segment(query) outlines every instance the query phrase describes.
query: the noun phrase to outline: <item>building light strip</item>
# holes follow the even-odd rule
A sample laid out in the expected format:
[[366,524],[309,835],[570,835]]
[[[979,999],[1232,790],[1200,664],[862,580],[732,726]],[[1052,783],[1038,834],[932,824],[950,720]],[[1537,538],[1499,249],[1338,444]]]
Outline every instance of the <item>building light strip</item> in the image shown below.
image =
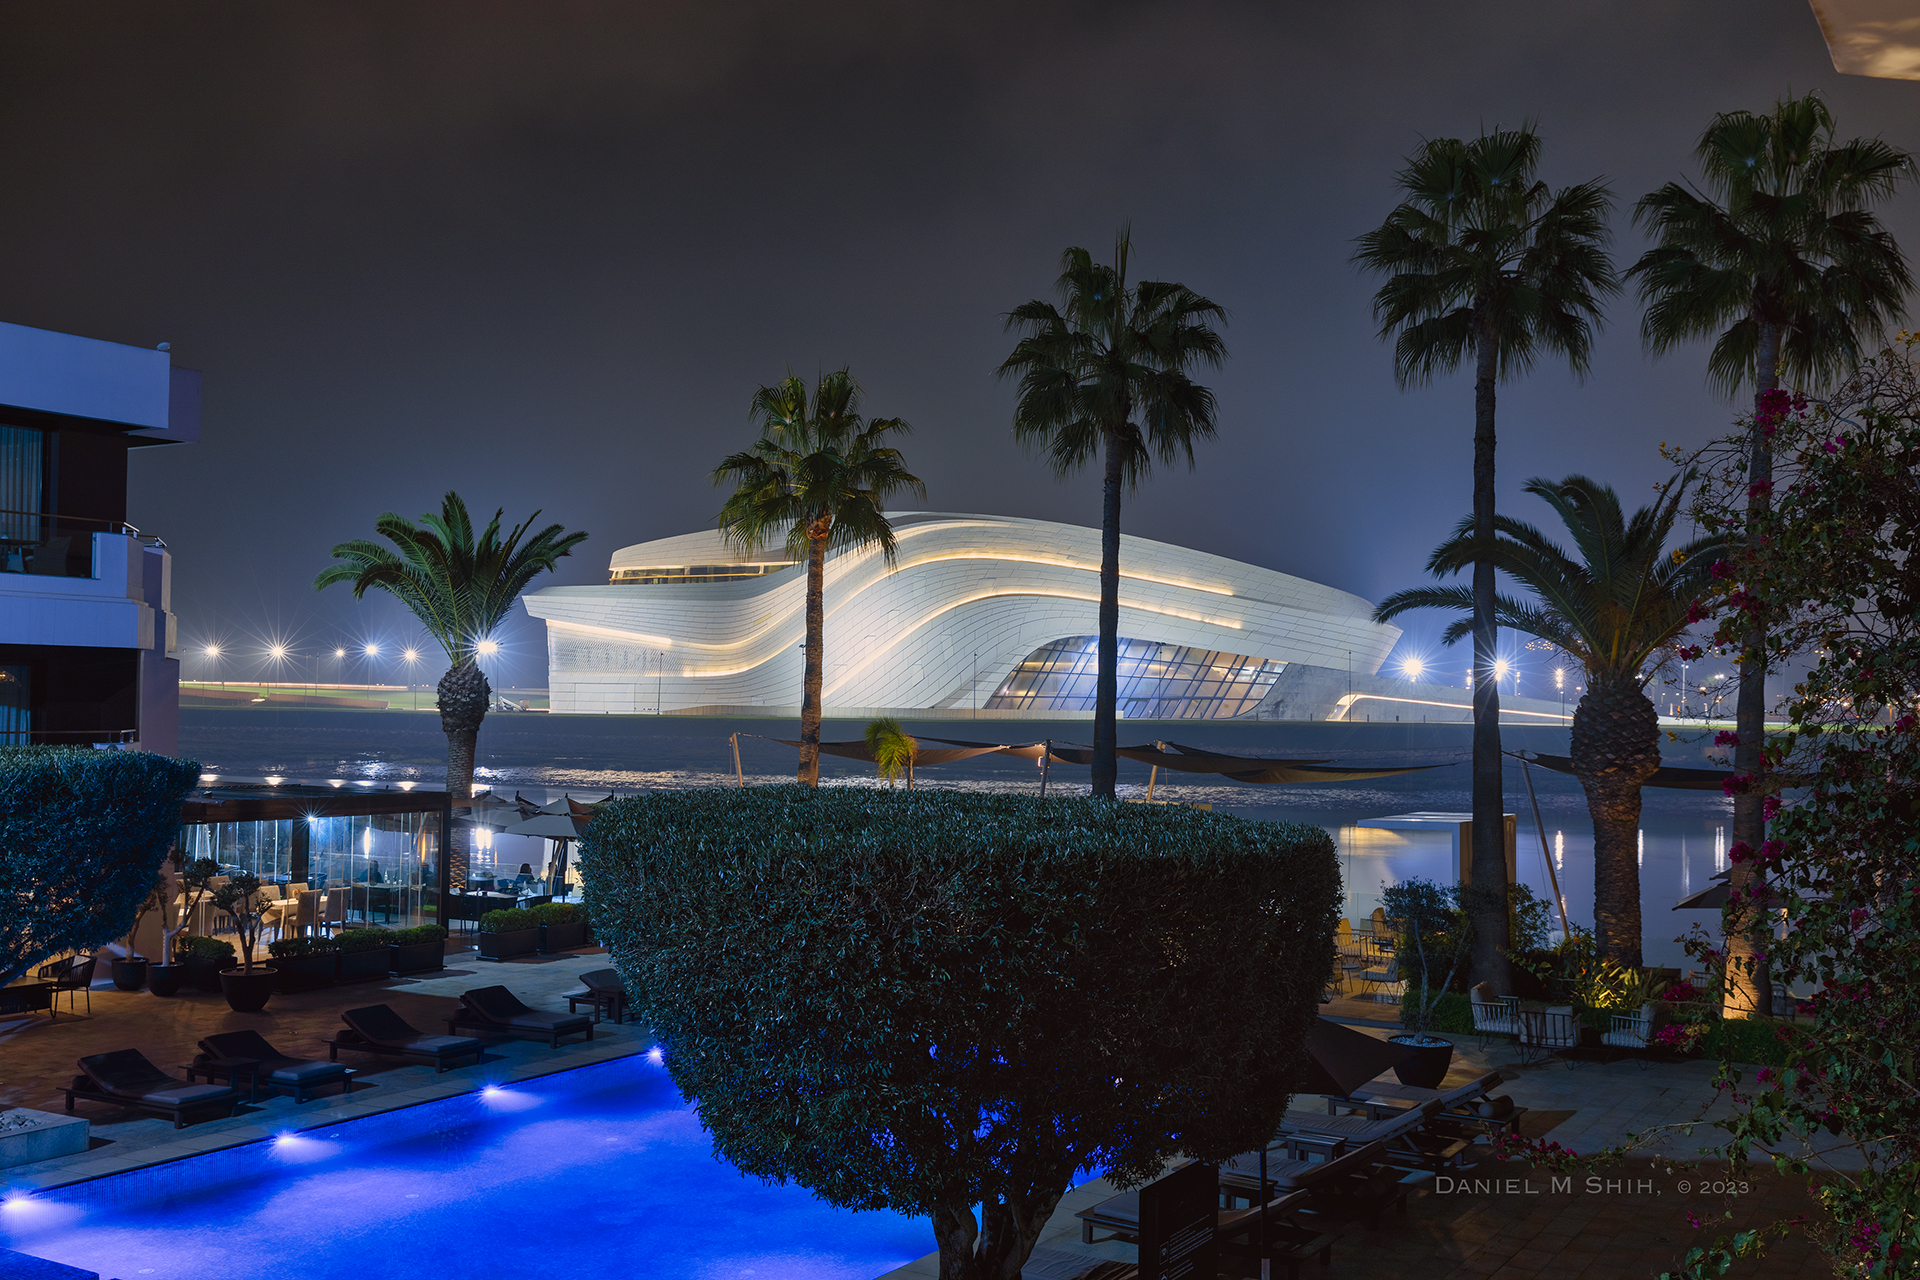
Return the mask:
[[[979,559],[1057,567],[1084,572],[1100,573],[1100,566],[1054,559],[982,551],[978,552],[963,552],[931,556],[893,567],[889,574],[897,574],[926,564],[956,560]],[[1229,589],[1135,573],[1122,569],[1119,574],[1120,578],[1199,591],[1231,598],[1235,593]]]
[[626,640],[638,641],[650,646],[666,649],[674,643],[670,638],[614,628],[590,625],[571,621],[545,618],[549,626]]
[[[1337,715],[1328,718],[1348,719],[1354,704],[1362,700],[1375,700],[1392,703],[1444,707],[1455,710],[1471,711],[1471,704],[1367,694],[1349,694],[1341,697],[1335,704]],[[1531,716],[1553,719],[1571,720],[1571,715],[1563,713],[1548,713],[1501,707],[1500,715]]]

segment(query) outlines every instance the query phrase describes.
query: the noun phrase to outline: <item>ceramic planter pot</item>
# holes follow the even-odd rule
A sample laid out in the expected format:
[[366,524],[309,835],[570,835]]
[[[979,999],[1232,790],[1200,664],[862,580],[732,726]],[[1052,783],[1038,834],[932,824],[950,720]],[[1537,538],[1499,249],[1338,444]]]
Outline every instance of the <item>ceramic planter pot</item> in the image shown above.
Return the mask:
[[478,934],[478,949],[480,958],[502,960],[536,952],[540,945],[541,925],[530,928],[499,933],[482,932]]
[[584,919],[565,924],[547,924],[539,926],[540,937],[539,950],[542,954],[550,954],[579,947],[586,943],[588,925]]
[[276,989],[285,992],[314,989],[330,986],[336,981],[338,956],[336,952],[326,951],[297,956],[277,957],[273,962],[279,976]]
[[438,970],[444,969],[445,950],[443,942],[438,941],[388,947],[388,965],[390,972],[397,974]]
[[201,957],[191,957],[181,963],[186,981],[198,990],[210,992],[218,992],[222,990],[220,976],[222,969],[222,962],[214,959]]
[[149,965],[147,973],[147,988],[153,994],[160,997],[171,997],[177,995],[186,976],[183,965]]
[[250,973],[240,969],[227,970],[219,973],[219,981],[230,1008],[235,1012],[258,1012],[265,1007],[274,989],[278,976],[275,968],[256,966]]
[[111,961],[111,977],[116,987],[121,990],[131,992],[139,990],[145,985],[149,963],[145,958],[135,956]]
[[1437,1037],[1428,1037],[1428,1043],[1422,1044],[1414,1036],[1391,1036],[1390,1042],[1408,1049],[1411,1055],[1394,1067],[1395,1073],[1402,1084],[1422,1088],[1437,1088],[1445,1077],[1450,1066],[1453,1049],[1452,1043]]
[[382,946],[370,950],[355,952],[343,952],[338,955],[338,981],[345,983],[381,979],[388,976],[390,947]]

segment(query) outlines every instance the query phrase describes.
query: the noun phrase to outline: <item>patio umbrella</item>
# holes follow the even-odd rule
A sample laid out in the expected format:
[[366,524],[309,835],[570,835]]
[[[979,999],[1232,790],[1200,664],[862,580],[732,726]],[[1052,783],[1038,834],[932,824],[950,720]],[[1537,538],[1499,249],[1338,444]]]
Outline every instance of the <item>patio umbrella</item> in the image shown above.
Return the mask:
[[1345,1097],[1409,1057],[1409,1050],[1322,1017],[1316,1019],[1309,1030],[1306,1043],[1309,1059],[1306,1076],[1296,1092],[1304,1094],[1329,1094]]
[[549,879],[549,886],[557,884],[564,888],[567,856],[570,843],[583,835],[587,825],[585,821],[568,814],[549,814],[543,813],[505,829],[503,834],[529,836],[548,839],[556,842]]
[[464,817],[474,824],[499,829],[521,820],[523,816],[518,806],[483,791],[469,799],[455,799],[451,801],[456,817]]

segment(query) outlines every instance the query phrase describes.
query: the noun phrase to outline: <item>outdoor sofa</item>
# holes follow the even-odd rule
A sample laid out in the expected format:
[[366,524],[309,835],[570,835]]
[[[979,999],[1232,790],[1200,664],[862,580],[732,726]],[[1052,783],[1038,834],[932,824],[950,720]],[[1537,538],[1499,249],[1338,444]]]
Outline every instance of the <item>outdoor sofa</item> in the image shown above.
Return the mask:
[[204,1072],[211,1083],[224,1074],[230,1084],[237,1084],[238,1073],[251,1066],[255,1087],[292,1091],[296,1105],[307,1102],[309,1091],[339,1083],[343,1093],[351,1093],[353,1070],[336,1061],[300,1060],[275,1049],[259,1032],[250,1029],[212,1035],[199,1041],[201,1052],[188,1067],[190,1079],[195,1072]]
[[561,1014],[539,1012],[524,1004],[506,987],[497,985],[466,991],[461,996],[462,1009],[448,1020],[448,1030],[477,1030],[508,1037],[548,1041],[550,1048],[558,1049],[561,1037],[584,1033],[587,1040],[593,1040],[595,1019],[576,1013]]
[[153,1064],[136,1049],[128,1049],[79,1058],[80,1072],[64,1090],[66,1111],[71,1114],[78,1099],[156,1114],[172,1120],[176,1129],[185,1128],[187,1112],[219,1109],[226,1115],[234,1114],[242,1098],[237,1088],[183,1083]]
[[331,1061],[337,1062],[337,1052],[343,1048],[364,1052],[393,1055],[433,1063],[437,1072],[445,1072],[450,1060],[471,1056],[477,1064],[484,1057],[485,1043],[471,1037],[426,1035],[410,1025],[389,1006],[383,1004],[344,1011],[341,1016],[347,1028],[328,1041]]

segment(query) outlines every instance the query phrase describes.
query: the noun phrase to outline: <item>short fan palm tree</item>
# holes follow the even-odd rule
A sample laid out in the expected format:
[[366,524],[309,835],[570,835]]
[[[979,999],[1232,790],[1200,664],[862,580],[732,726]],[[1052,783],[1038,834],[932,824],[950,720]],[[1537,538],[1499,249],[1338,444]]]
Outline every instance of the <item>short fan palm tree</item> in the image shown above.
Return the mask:
[[[1912,155],[1878,139],[1835,141],[1833,117],[1819,97],[1779,100],[1771,113],[1730,112],[1714,117],[1696,147],[1706,190],[1671,182],[1637,202],[1634,219],[1657,239],[1631,270],[1647,308],[1641,329],[1646,347],[1657,355],[1692,339],[1714,339],[1708,363],[1709,381],[1731,397],[1750,384],[1755,408],[1748,444],[1749,517],[1757,517],[1769,507],[1773,460],[1761,405],[1785,377],[1805,390],[1816,390],[1858,363],[1862,349],[1899,315],[1913,281],[1903,253],[1869,208],[1916,174]],[[1744,774],[1764,768],[1765,699],[1764,628],[1748,634],[1737,696],[1735,768]],[[1727,1013],[1738,1016],[1772,1005],[1763,967],[1754,960],[1755,942],[1738,928],[1730,930]],[[1763,793],[1756,790],[1735,797],[1734,841],[1757,849],[1764,841]],[[1734,885],[1744,891],[1754,870],[1744,861],[1734,867]]]
[[1192,467],[1194,442],[1216,434],[1214,394],[1189,376],[1196,366],[1220,367],[1227,351],[1213,324],[1225,324],[1226,311],[1181,283],[1151,281],[1129,284],[1130,233],[1121,231],[1111,264],[1096,263],[1087,249],[1067,248],[1056,284],[1060,305],[1035,299],[1008,313],[1005,327],[1022,335],[997,373],[1019,379],[1013,431],[1020,441],[1042,443],[1056,475],[1063,477],[1099,456],[1104,461],[1103,508],[1092,795],[1112,799],[1117,777],[1117,664],[1121,493],[1147,476],[1155,459],[1169,465],[1183,456]]
[[751,553],[772,536],[783,536],[788,554],[806,563],[805,648],[798,781],[818,785],[824,646],[824,567],[829,551],[877,545],[890,564],[895,556],[895,537],[884,512],[889,495],[905,489],[925,497],[924,483],[905,469],[903,456],[888,440],[912,430],[902,418],[866,419],[860,413],[862,391],[847,368],[820,376],[812,393],[798,376],[755,391],[749,414],[761,426],[761,437],[747,450],[726,457],[713,473],[714,484],[735,484],[718,517],[719,528],[736,547]]
[[[1395,377],[1404,388],[1471,362],[1474,372],[1473,519],[1476,536],[1491,541],[1495,531],[1496,386],[1499,382],[1527,371],[1540,355],[1558,355],[1579,375],[1588,369],[1593,332],[1601,321],[1601,299],[1619,288],[1606,248],[1611,195],[1598,179],[1553,191],[1536,177],[1542,142],[1529,125],[1469,140],[1438,138],[1424,143],[1395,178],[1405,198],[1380,227],[1359,237],[1354,263],[1389,277],[1373,299],[1381,337],[1395,336]],[[1484,564],[1474,567],[1471,590],[1473,651],[1472,886],[1466,906],[1474,925],[1471,978],[1510,991],[1506,961],[1507,927],[1504,813],[1496,670],[1495,570]]]
[[876,765],[879,775],[887,780],[891,790],[898,778],[904,774],[910,791],[913,783],[913,766],[919,743],[903,730],[897,719],[889,717],[872,721],[866,727],[864,737],[869,754]]
[[[1677,481],[1652,505],[1625,517],[1618,495],[1607,486],[1577,474],[1560,481],[1530,479],[1525,490],[1545,500],[1562,520],[1575,550],[1570,555],[1532,525],[1499,516],[1491,555],[1478,555],[1475,522],[1470,516],[1432,556],[1427,569],[1438,577],[1489,564],[1531,591],[1530,602],[1496,595],[1497,624],[1543,639],[1582,663],[1587,688],[1574,712],[1570,747],[1575,772],[1586,793],[1595,839],[1595,916],[1601,956],[1634,969],[1642,963],[1638,853],[1641,787],[1660,765],[1657,711],[1644,691],[1663,654],[1687,628],[1690,608],[1708,586],[1713,566],[1728,548],[1724,538],[1712,535],[1670,550],[1666,546],[1680,507],[1685,482]],[[1448,627],[1443,639],[1450,644],[1471,632],[1476,601],[1468,587],[1454,586],[1399,591],[1378,606],[1374,618],[1383,622],[1415,608],[1450,608],[1469,615]]]
[[501,538],[501,510],[477,537],[464,500],[451,490],[445,495],[441,512],[422,515],[419,525],[391,511],[378,517],[374,527],[398,552],[366,539],[337,544],[330,553],[339,562],[317,575],[315,589],[349,582],[357,599],[374,587],[391,593],[410,609],[448,656],[450,667],[438,683],[438,703],[448,744],[447,788],[455,797],[470,797],[477,737],[493,693],[476,657],[529,583],[588,538],[585,532],[568,533],[557,523],[530,533],[539,511]]

